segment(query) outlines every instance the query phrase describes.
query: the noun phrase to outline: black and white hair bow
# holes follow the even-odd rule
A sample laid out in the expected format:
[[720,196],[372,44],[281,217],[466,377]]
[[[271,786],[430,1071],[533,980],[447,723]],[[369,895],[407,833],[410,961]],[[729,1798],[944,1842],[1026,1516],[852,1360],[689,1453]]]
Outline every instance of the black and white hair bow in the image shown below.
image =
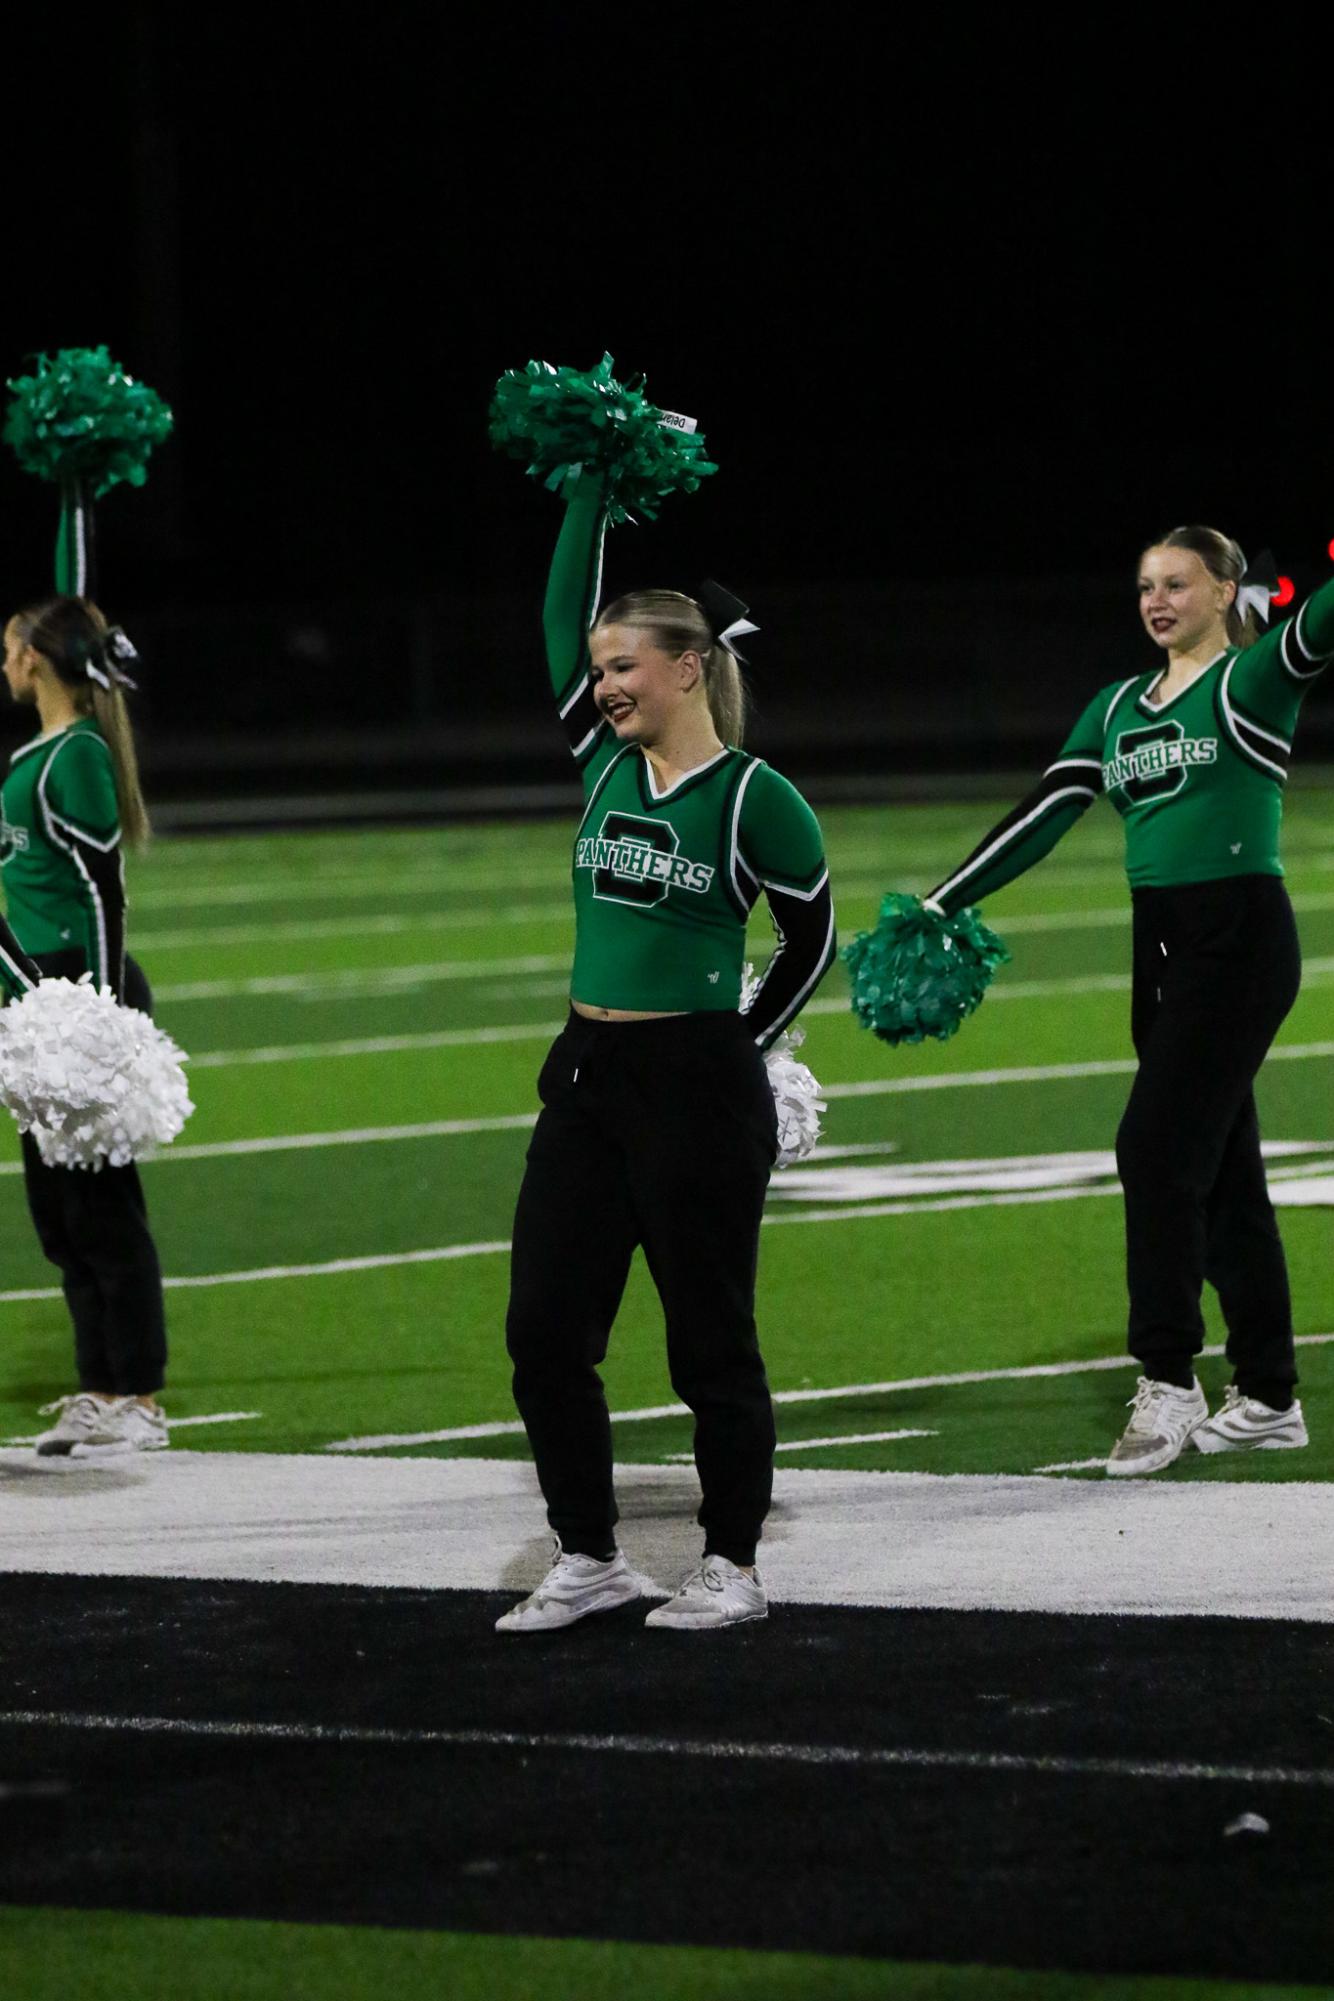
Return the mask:
[[748,606],[712,579],[701,584],[697,599],[716,642],[735,655],[735,639],[757,631],[761,629],[747,618]]
[[139,660],[137,650],[121,627],[115,626],[108,629],[88,655],[85,672],[89,678],[108,691],[117,686],[135,690],[138,684],[124,669],[123,663]]
[[1244,620],[1252,610],[1261,621],[1268,622],[1272,597],[1277,593],[1280,583],[1276,562],[1272,552],[1266,549],[1246,565],[1238,585],[1234,608],[1238,616]]

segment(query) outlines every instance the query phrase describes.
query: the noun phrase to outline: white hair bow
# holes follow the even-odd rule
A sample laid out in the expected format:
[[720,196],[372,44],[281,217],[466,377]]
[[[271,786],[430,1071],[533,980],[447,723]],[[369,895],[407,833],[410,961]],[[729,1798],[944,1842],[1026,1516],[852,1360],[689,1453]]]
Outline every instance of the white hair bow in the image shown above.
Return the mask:
[[1265,550],[1251,562],[1247,563],[1238,585],[1234,608],[1240,618],[1245,619],[1252,611],[1263,623],[1269,620],[1272,599],[1279,587],[1279,578],[1275,560],[1270,550]]

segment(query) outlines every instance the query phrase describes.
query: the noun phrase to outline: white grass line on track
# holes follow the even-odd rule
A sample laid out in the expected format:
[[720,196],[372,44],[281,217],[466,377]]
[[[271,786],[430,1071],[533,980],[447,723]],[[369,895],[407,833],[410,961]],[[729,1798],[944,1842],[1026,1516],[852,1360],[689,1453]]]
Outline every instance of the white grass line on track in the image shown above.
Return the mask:
[[568,896],[544,905],[517,905],[488,910],[458,911],[423,910],[406,913],[373,913],[360,917],[280,921],[261,925],[200,926],[169,931],[135,931],[135,950],[149,954],[216,946],[252,946],[275,940],[303,941],[459,930],[487,932],[501,926],[548,924],[569,928],[572,923],[572,910]]
[[[371,966],[359,969],[337,968],[322,973],[310,971],[158,984],[158,1000],[176,1003],[277,994],[329,998],[362,998],[449,980],[483,980],[567,971],[570,952],[507,959],[436,960],[404,966]],[[1016,998],[1083,991],[1114,990],[1123,983],[1114,975],[1088,976],[1088,983],[1001,981],[992,992]],[[1107,923],[1113,913],[1128,918],[1127,911],[1038,914],[1012,919],[1005,928],[1016,936],[1028,930],[1058,930]],[[167,940],[167,935],[136,934],[135,951],[169,950],[173,944],[264,943],[269,937],[292,935],[279,929],[227,938],[207,931]],[[344,932],[310,931],[310,936],[359,935],[372,931],[430,930],[431,924],[386,919],[381,923],[349,924]],[[1334,907],[1334,894],[1327,898],[1294,897],[1294,907]],[[1306,971],[1322,977],[1334,963],[1329,957],[1308,960]],[[817,1004],[821,1011],[833,1011],[827,1001]]]
[[[1108,1357],[921,1376],[862,1384],[772,1392],[774,1404],[785,1406],[994,1382],[1044,1379],[1138,1367],[1135,1357],[1123,1354]],[[332,1442],[323,1448],[327,1453],[372,1451],[403,1445],[455,1442],[494,1437],[523,1435],[522,1421],[507,1420],[412,1434],[375,1435]],[[689,1416],[688,1406],[677,1403],[611,1413],[612,1423],[628,1423]],[[1334,1332],[1295,1337],[1297,1346],[1316,1346],[1334,1342]],[[1201,1354],[1209,1359],[1225,1354],[1221,1343],[1203,1347]]]
[[[546,904],[520,904],[470,910],[372,914],[362,918],[286,920],[257,927],[253,925],[202,926],[170,931],[136,933],[136,950],[159,952],[213,945],[251,945],[274,939],[303,940],[458,929],[486,931],[499,926],[535,923],[569,924],[573,919],[567,896]],[[1130,926],[1129,900],[1112,905],[1051,912],[1018,913],[998,920],[1003,936]],[[1334,892],[1301,892],[1292,896],[1294,910],[1310,912],[1334,909]],[[843,894],[856,894],[861,885],[843,884]],[[862,893],[880,894],[878,887]]]
[[1232,1765],[1195,1761],[1113,1758],[744,1740],[706,1740],[633,1733],[540,1732],[493,1729],[434,1729],[154,1716],[120,1716],[63,1711],[0,1710],[0,1727],[49,1729],[235,1741],[517,1750],[536,1753],[682,1758],[713,1762],[953,1771],[1064,1777],[1113,1777],[1174,1782],[1214,1782],[1323,1788],[1334,1787],[1334,1769],[1323,1767]]
[[[396,1142],[530,1129],[536,1124],[536,1112],[467,1120],[446,1120],[381,1127],[351,1129],[172,1146],[154,1157],[155,1162],[192,1161],[321,1149],[338,1146]],[[22,1161],[0,1161],[0,1177],[22,1174]],[[467,1255],[471,1247],[453,1247],[456,1255]],[[13,1296],[0,1293],[0,1299]]]
[[[983,1069],[822,1085],[823,1096],[830,1099],[896,1094],[903,1092],[956,1088],[971,1088],[1130,1074],[1139,1067],[1136,1057],[1079,1063]],[[1334,1040],[1302,1044],[1279,1044],[1270,1049],[1266,1062],[1319,1059],[1334,1056]]]
[[[251,945],[272,937],[293,940],[463,930],[487,931],[536,924],[569,925],[571,916],[568,871],[557,893],[545,902],[471,902],[462,908],[423,907],[403,912],[377,910],[362,917],[310,917],[244,924],[204,924],[167,930],[136,932],[136,950],[161,951],[192,949],[202,945]],[[378,893],[356,885],[310,892],[308,902],[319,902],[337,896],[383,902],[397,897],[429,895],[458,897],[458,888],[443,878],[417,888],[410,880],[384,884]],[[879,897],[884,889],[878,878],[842,878],[839,889],[844,898]],[[170,894],[156,897],[157,907],[174,907],[213,899],[173,898]],[[929,888],[925,879],[907,878],[904,887]],[[1111,870],[1093,879],[1111,884]],[[245,901],[224,896],[219,902]],[[142,907],[143,897],[136,896],[136,908]]]
[[[433,961],[422,964],[361,969],[338,968],[318,975],[307,971],[157,985],[156,1000],[178,1004],[191,1001],[269,996],[365,997],[368,982],[375,981],[374,992],[385,993],[440,981],[522,976],[527,973],[550,973],[569,967],[569,953],[557,955],[529,955],[507,959]],[[136,951],[145,941],[136,938]]]
[[192,1070],[316,1060],[337,1059],[448,1048],[500,1045],[532,1041],[543,1042],[552,1040],[562,1027],[560,1022],[532,1025],[527,1024],[477,1029],[448,1030],[243,1049],[206,1052],[189,1057]]
[[[456,897],[468,894],[494,892],[506,879],[466,874],[438,866],[426,870],[319,877],[281,877],[268,883],[223,881],[134,888],[134,909],[242,908],[282,902],[311,903],[382,900],[423,895]],[[509,878],[515,890],[527,894],[544,889],[569,898],[570,868],[533,869],[532,873]]]
[[[348,1058],[459,1047],[475,1047],[549,1041],[561,1030],[562,1022],[541,1022],[442,1030],[201,1052],[189,1058],[194,1069]],[[1115,974],[1058,980],[1002,983],[988,996],[992,1003],[1129,991],[1129,978]],[[803,1011],[805,1017],[839,1017],[851,1013],[847,997],[837,996],[813,1000]],[[1334,977],[1334,959],[1307,960],[1302,972],[1308,982]],[[370,990],[341,990],[341,998],[369,998]],[[404,991],[404,981],[394,980],[378,992]],[[165,989],[163,997],[180,999],[180,990]],[[429,969],[413,968],[413,978]],[[1012,1073],[977,1073],[1009,1077]]]
[[[431,1248],[395,1254],[377,1254],[310,1264],[275,1266],[212,1274],[163,1277],[163,1289],[204,1289],[230,1285],[315,1277],[338,1276],[350,1273],[453,1261],[458,1259],[509,1252],[510,1244],[508,1240]],[[0,1304],[36,1302],[63,1298],[60,1288],[31,1288],[0,1292]]]
[[[170,1146],[154,1157],[156,1163],[318,1149],[350,1144],[415,1140],[527,1129],[536,1123],[537,1112],[262,1137]],[[943,1073],[826,1085],[822,1089],[829,1100],[953,1088],[985,1087],[1131,1073],[1137,1066],[1134,1058],[1089,1063]],[[891,1215],[1034,1200],[1075,1199],[1118,1192],[1113,1188],[1094,1187],[1063,1190],[1038,1190],[1020,1194],[960,1196],[933,1203],[918,1201],[822,1211],[776,1212],[764,1220],[772,1224]],[[1334,1056],[1334,1042],[1275,1046],[1270,1053],[1270,1061],[1319,1059]],[[21,1174],[20,1161],[0,1162],[0,1176]],[[459,1246],[454,1253],[466,1256],[469,1247]],[[0,1301],[17,1295],[0,1294]]]
[[984,1207],[1021,1206],[1049,1202],[1112,1198],[1122,1193],[1118,1180],[1102,1185],[1057,1186],[1010,1192],[965,1194],[929,1199],[908,1199],[837,1206],[830,1204],[811,1209],[775,1210],[762,1217],[764,1227],[902,1216],[910,1214],[936,1214]]

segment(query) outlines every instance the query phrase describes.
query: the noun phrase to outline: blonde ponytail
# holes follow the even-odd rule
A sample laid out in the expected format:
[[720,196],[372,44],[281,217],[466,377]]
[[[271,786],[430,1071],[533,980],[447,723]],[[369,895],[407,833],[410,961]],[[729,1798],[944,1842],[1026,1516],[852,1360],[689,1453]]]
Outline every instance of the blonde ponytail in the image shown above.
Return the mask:
[[150,820],[142,792],[132,725],[123,691],[114,685],[109,691],[90,683],[92,716],[110,751],[123,841],[139,851],[147,846],[151,833]]

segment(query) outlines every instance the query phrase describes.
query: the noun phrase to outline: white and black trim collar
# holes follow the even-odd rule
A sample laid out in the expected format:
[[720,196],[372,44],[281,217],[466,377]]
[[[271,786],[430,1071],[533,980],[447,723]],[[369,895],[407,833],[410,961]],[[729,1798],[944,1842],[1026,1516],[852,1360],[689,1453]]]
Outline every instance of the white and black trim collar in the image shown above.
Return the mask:
[[1226,647],[1197,669],[1186,683],[1164,702],[1154,702],[1149,699],[1170,669],[1161,668],[1138,698],[1138,705],[1156,715],[1165,713],[1172,708],[1214,667],[1234,650]]

